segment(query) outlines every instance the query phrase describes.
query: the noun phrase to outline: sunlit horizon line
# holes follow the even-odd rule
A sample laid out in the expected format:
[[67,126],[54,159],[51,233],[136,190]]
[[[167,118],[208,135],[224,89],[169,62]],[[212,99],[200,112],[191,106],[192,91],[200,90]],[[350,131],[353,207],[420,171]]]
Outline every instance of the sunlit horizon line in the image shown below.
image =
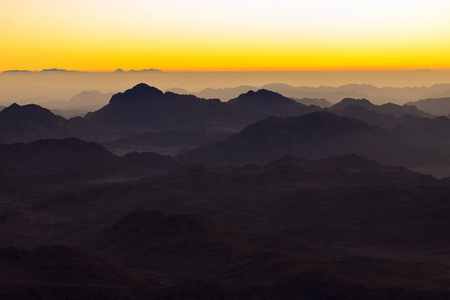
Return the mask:
[[[339,68],[261,68],[191,68],[187,69],[179,68],[158,69],[160,68],[136,69],[131,68],[129,69],[120,68],[114,69],[68,69],[62,68],[26,69],[7,69],[0,71],[1,72],[12,73],[16,72],[18,73],[25,72],[36,73],[43,72],[51,74],[57,73],[58,71],[96,73],[113,73],[118,70],[122,70],[125,74],[132,71],[139,72],[149,70],[150,73],[151,70],[171,73],[187,73],[191,72],[196,73],[200,73],[241,72],[245,73],[246,72],[347,72],[358,71],[362,72],[373,71],[450,71],[450,67],[418,67],[398,68],[376,67],[357,68],[359,67]],[[51,70],[56,69],[55,71],[43,71],[46,70]]]

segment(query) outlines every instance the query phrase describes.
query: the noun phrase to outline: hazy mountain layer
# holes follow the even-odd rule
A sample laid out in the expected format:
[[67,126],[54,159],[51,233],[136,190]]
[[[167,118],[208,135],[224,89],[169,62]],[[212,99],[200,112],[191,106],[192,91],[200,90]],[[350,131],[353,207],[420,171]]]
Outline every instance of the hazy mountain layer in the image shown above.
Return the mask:
[[444,115],[444,116],[450,114],[450,97],[446,97],[448,98],[435,98],[425,99],[413,102],[408,102],[407,105],[413,105],[417,107],[419,109],[428,113],[441,116]]

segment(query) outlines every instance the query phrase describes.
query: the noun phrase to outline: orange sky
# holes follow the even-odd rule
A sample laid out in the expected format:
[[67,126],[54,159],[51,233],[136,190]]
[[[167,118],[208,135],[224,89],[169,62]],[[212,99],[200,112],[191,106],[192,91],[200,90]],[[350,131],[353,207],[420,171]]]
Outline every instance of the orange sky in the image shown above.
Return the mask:
[[79,0],[75,1],[53,0],[30,1],[26,0],[2,0],[0,4],[0,36],[2,43],[0,50],[0,71],[14,69],[40,70],[46,68],[99,71],[103,70],[156,68],[164,70],[289,70],[428,69],[450,69],[450,1],[436,0],[374,0],[360,1],[350,0],[334,1],[330,0],[300,1],[284,0],[238,1],[174,0],[170,1],[156,0],[152,1],[140,0],[121,1],[113,0]]

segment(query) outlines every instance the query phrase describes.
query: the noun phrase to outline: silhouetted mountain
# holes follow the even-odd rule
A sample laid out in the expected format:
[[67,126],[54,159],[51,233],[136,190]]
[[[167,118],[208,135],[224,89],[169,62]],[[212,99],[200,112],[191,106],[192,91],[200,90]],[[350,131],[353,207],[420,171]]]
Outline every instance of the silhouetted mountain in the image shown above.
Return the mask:
[[63,117],[67,119],[69,119],[77,117],[84,117],[89,111],[90,110],[74,109],[51,109],[52,113]]
[[1,73],[29,73],[32,71],[26,70],[6,70]]
[[21,178],[35,177],[42,180],[59,181],[79,181],[118,176],[139,176],[143,174],[150,174],[163,171],[170,171],[179,168],[180,164],[170,158],[154,153],[134,153],[123,157],[119,157],[112,154],[99,144],[84,141],[74,138],[68,139],[59,139],[40,140],[27,144],[0,145],[0,165],[4,171],[0,174],[3,180],[13,182]]
[[319,98],[303,98],[301,99],[293,98],[295,101],[303,104],[308,106],[311,105],[320,106],[318,107],[324,108],[331,107],[333,104],[325,99],[323,98],[317,99]]
[[[414,106],[423,111],[434,115],[446,115],[450,114],[450,97],[446,97],[448,98],[433,98],[425,99],[413,102],[408,102],[407,105],[411,105]],[[449,96],[450,94],[450,90],[448,94]]]
[[137,72],[162,72],[161,70],[157,69],[149,68],[151,69],[146,69],[136,70],[132,69],[129,71],[127,72],[132,72],[130,73]]
[[337,87],[326,86],[314,87],[309,87],[303,86],[299,87],[295,87],[285,84],[278,84],[274,83],[260,87],[277,92],[287,97],[296,98],[324,98],[334,103],[339,101],[344,98],[363,98],[370,99],[378,104],[389,102],[394,102],[401,103],[413,99],[417,99],[444,97],[449,95],[450,84],[438,84],[428,87],[387,87],[379,88],[372,85],[364,84],[349,84]]
[[225,89],[218,88],[220,89],[207,88],[201,91],[196,93],[191,93],[198,97],[205,98],[217,98],[221,100],[222,101],[227,101],[249,91],[257,91],[259,87],[244,85],[232,88],[223,88]]
[[395,117],[400,117],[406,114],[418,117],[425,118],[431,117],[433,116],[418,109],[414,106],[406,105],[401,106],[396,104],[391,103],[387,103],[382,105],[375,105],[366,99],[357,99],[347,98],[329,108],[333,111],[338,110],[343,110],[349,106],[358,105],[368,110],[383,114],[391,115]]
[[57,72],[65,72],[76,73],[80,73],[80,71],[72,70],[60,69],[54,68],[50,68],[52,69],[44,69],[40,71],[36,71],[40,73]]
[[256,92],[249,92],[229,101],[228,103],[224,103],[217,99],[206,100],[190,95],[180,95],[168,92],[164,93],[157,89],[144,84],[140,84],[125,92],[114,95],[108,105],[97,111],[86,115],[85,119],[92,123],[121,127],[125,126],[132,127],[140,126],[163,127],[182,127],[205,126],[209,127],[226,126],[238,127],[272,115],[298,115],[321,109],[317,107],[308,107],[275,93],[263,90]]
[[250,117],[249,119],[255,121],[268,116],[278,116],[282,117],[287,116],[296,116],[315,111],[322,110],[317,106],[306,106],[293,100],[274,92],[262,89],[255,92],[254,91],[250,91],[234,99],[229,100],[226,104],[229,106],[236,108]]
[[2,111],[5,107],[6,106],[0,106],[0,111]]
[[[450,146],[446,139],[442,138],[448,130],[447,118],[440,120],[414,117],[407,115],[395,121],[406,125],[387,130],[371,126],[364,122],[351,118],[341,117],[325,112],[317,112],[298,117],[279,118],[273,117],[252,124],[239,133],[232,136],[227,140],[218,142],[189,151],[179,156],[182,161],[221,164],[228,164],[263,163],[287,155],[296,155],[304,158],[313,159],[339,154],[355,154],[362,155],[383,163],[411,167],[426,166],[450,167]],[[354,106],[360,110],[365,110],[359,106]],[[379,115],[375,115],[375,119],[379,121]]]
[[329,109],[329,111],[336,115],[346,117],[354,118],[365,122],[373,126],[377,126],[388,129],[400,125],[403,121],[392,115],[388,114],[380,113],[370,109],[364,107],[358,104],[351,104],[353,105],[348,105],[339,110],[335,110]]
[[85,112],[96,110],[106,105],[109,101],[113,93],[109,93],[103,94],[99,92],[94,90],[95,91],[83,91],[73,97],[67,101],[50,101],[48,100],[44,101],[36,99],[34,103],[38,103],[45,107],[53,110],[57,109],[72,110],[77,109],[87,111]]
[[164,91],[166,92],[170,92],[178,94],[188,94],[190,93],[186,90],[182,88],[177,87],[173,87],[175,88],[171,88]]
[[249,126],[239,133],[222,142],[218,142],[210,146],[204,146],[188,152],[180,157],[180,159],[193,162],[224,163],[257,163],[266,162],[288,154],[296,155],[306,158],[318,158],[334,154],[357,153],[361,154],[369,152],[371,148],[375,146],[379,137],[386,133],[381,129],[372,127],[365,123],[354,119],[340,117],[324,112],[316,112],[304,116],[283,118],[272,117]]
[[191,95],[180,95],[168,92],[164,93],[157,89],[144,84],[140,84],[123,93],[115,94],[111,99],[109,104],[97,111],[86,115],[85,119],[89,121],[118,127],[125,126],[149,126],[162,127],[193,126],[210,125],[214,122],[220,123],[220,110],[223,104],[219,101],[201,99]]
[[64,118],[54,114],[50,111],[37,105],[33,105],[33,104],[21,106],[13,103],[12,105],[4,109],[0,113],[0,143],[27,142],[44,138],[61,138],[73,136],[74,132],[73,129],[69,126],[69,122]]

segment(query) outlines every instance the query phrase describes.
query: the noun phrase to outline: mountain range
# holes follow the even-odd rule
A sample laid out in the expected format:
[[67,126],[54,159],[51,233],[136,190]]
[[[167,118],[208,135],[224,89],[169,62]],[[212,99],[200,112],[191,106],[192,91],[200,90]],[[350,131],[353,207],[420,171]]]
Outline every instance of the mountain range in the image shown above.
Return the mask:
[[365,99],[346,98],[340,102],[326,109],[311,105],[307,106],[268,90],[249,91],[227,102],[216,99],[204,99],[191,95],[183,95],[162,91],[144,84],[140,84],[122,93],[113,95],[108,105],[81,118],[64,119],[37,105],[13,105],[0,112],[0,143],[29,142],[39,139],[76,137],[85,140],[99,142],[120,155],[136,151],[147,151],[179,156],[181,160],[214,163],[235,163],[266,162],[288,154],[297,155],[307,158],[319,158],[329,155],[355,153],[385,163],[423,169],[439,176],[446,176],[450,146],[445,135],[450,131],[450,120],[445,117],[437,118],[412,106],[391,104],[375,105]]
[[317,87],[303,86],[294,86],[282,83],[271,83],[259,87],[255,86],[239,86],[231,88],[220,88],[216,89],[210,88],[205,89],[199,92],[191,92],[191,94],[206,98],[218,98],[223,101],[227,101],[249,90],[267,89],[281,94],[286,97],[299,99],[306,98],[323,98],[332,103],[336,103],[345,98],[363,98],[370,99],[377,104],[382,104],[388,102],[401,103],[405,103],[409,101],[416,101],[427,98],[441,98],[450,96],[450,84],[437,84],[427,87],[384,87],[380,88],[369,84],[350,84],[338,86],[321,86]]
[[412,102],[408,102],[407,105],[413,105],[417,107],[419,109],[425,112],[436,115],[449,115],[450,113],[450,97],[445,97],[447,98],[435,98],[423,99],[418,101]]
[[[313,160],[292,156],[279,157],[266,163],[216,166],[182,164],[169,157],[151,153],[132,153],[119,158],[98,144],[71,138],[0,146],[0,297],[13,299],[334,299],[447,299],[450,294],[448,239],[450,181],[411,171],[402,167],[387,166],[354,154],[329,156]],[[272,117],[249,126],[234,137],[246,134],[253,143],[263,140],[258,150],[263,154],[279,142],[296,141],[332,141],[331,136],[372,136],[384,135],[389,131],[351,118],[341,117],[325,112],[315,112],[298,117]],[[279,130],[281,139],[262,139],[267,131],[275,137]],[[318,154],[325,154],[329,145],[324,142]],[[417,118],[439,124],[444,120]],[[256,153],[256,158],[267,157]],[[304,133],[305,139],[295,132]]]

